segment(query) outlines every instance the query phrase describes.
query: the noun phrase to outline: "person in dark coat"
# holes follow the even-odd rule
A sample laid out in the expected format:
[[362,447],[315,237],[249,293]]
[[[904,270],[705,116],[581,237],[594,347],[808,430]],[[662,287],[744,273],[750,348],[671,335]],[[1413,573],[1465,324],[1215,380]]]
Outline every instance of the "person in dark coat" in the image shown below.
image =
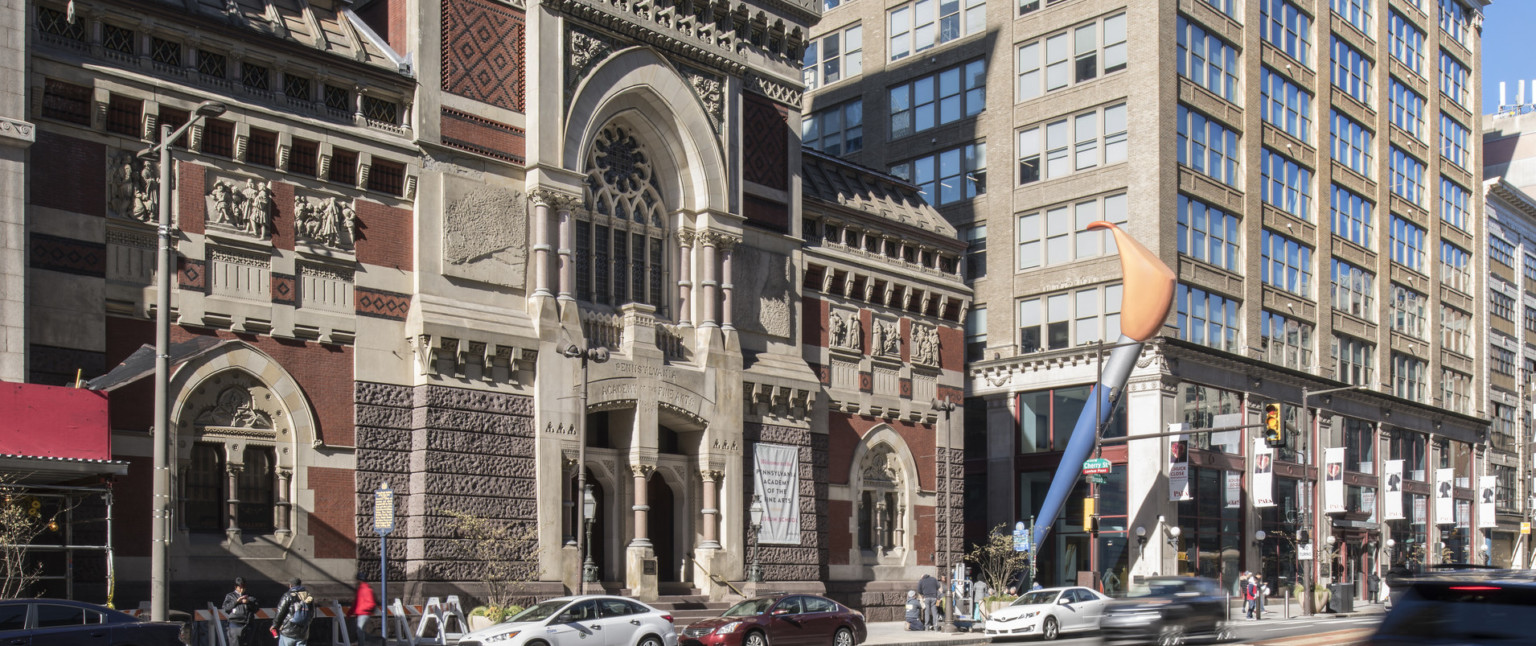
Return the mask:
[[906,598],[904,619],[905,621],[905,629],[909,631],[920,631],[924,629],[922,619],[923,609],[921,601],[918,599],[916,591],[909,590]]
[[256,598],[247,594],[244,577],[236,577],[234,591],[228,592],[220,608],[227,616],[226,634],[228,643],[237,646],[253,646],[255,639],[254,632],[248,628],[259,610],[259,604]]
[[918,582],[916,591],[922,599],[923,607],[923,622],[926,627],[934,627],[937,623],[937,604],[940,587],[939,581],[930,574],[924,574]]
[[292,578],[290,582],[289,590],[281,597],[274,620],[272,631],[274,637],[277,637],[279,646],[308,646],[307,642],[309,631],[315,612],[313,598],[298,578]]

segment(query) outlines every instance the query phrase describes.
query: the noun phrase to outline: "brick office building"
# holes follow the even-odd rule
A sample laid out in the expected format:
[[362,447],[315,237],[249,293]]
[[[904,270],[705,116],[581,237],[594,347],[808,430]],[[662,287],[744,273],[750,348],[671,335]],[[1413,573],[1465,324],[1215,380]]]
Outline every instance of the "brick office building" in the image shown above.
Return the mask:
[[[954,456],[931,399],[960,397],[959,323],[968,304],[954,230],[918,198],[915,187],[877,172],[799,152],[799,53],[820,6],[795,2],[650,6],[573,1],[528,6],[481,0],[206,4],[83,1],[26,5],[25,117],[38,133],[26,156],[25,321],[7,323],[8,339],[22,339],[25,372],[4,378],[56,384],[104,373],[154,338],[156,167],[133,156],[208,99],[229,105],[175,143],[173,208],[178,230],[170,401],[174,449],[173,607],[190,608],[219,593],[237,573],[259,581],[301,576],[325,597],[344,597],[355,576],[378,579],[378,539],[370,534],[372,491],[386,480],[398,494],[399,528],[390,540],[390,575],[407,597],[478,590],[479,570],[448,523],[450,511],[537,527],[539,594],[575,589],[580,578],[578,454],[597,506],[591,552],[604,585],[648,598],[742,579],[752,495],[772,495],[761,560],[773,587],[834,591],[852,603],[877,605],[918,571],[936,565],[944,483],[934,455]],[[148,379],[115,382],[111,397],[112,456],[130,465],[117,484],[118,600],[147,597],[152,391]],[[755,491],[756,463],[772,451],[779,490]],[[614,355],[586,371],[565,350],[601,345]]]

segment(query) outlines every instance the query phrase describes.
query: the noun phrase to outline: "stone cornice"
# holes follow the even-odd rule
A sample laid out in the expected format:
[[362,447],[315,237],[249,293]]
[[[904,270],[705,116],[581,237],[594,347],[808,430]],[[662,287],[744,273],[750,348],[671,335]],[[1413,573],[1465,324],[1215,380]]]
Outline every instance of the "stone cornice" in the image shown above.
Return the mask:
[[612,32],[677,55],[701,65],[735,76],[743,75],[749,69],[744,59],[732,53],[728,53],[711,44],[688,42],[680,33],[676,35],[660,32],[653,25],[639,24],[636,16],[619,14],[603,7],[577,0],[542,0],[542,4],[546,7],[583,20]]
[[6,117],[0,117],[0,145],[7,145],[25,148],[36,142],[36,125],[23,120]]

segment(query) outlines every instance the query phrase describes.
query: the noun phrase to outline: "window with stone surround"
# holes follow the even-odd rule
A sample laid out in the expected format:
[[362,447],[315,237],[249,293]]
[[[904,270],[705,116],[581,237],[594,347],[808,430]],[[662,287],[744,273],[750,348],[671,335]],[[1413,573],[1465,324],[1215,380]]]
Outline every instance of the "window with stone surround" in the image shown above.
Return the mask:
[[1358,122],[1333,108],[1331,112],[1331,136],[1332,140],[1331,155],[1335,161],[1367,178],[1373,177],[1374,164],[1373,145],[1374,133]]
[[38,5],[36,16],[38,27],[44,34],[61,37],[68,40],[83,43],[86,39],[86,21],[78,19],[71,21],[65,11]]
[[1261,280],[1265,284],[1307,299],[1312,298],[1312,248],[1292,238],[1264,229],[1261,233]]
[[1261,327],[1261,350],[1266,361],[1294,369],[1308,371],[1313,368],[1313,325],[1266,310],[1262,312]]
[[1282,154],[1263,146],[1261,150],[1261,195],[1264,202],[1304,220],[1311,221],[1311,201],[1312,171]]
[[1266,67],[1261,67],[1260,87],[1261,95],[1261,115],[1264,121],[1303,142],[1311,142],[1312,112],[1313,95],[1300,87],[1287,77]]
[[135,139],[141,139],[143,132],[143,100],[112,93],[109,98],[106,124],[108,132],[125,136]]
[[1393,57],[1401,62],[1411,71],[1422,76],[1423,72],[1425,45],[1425,34],[1412,22],[1394,10],[1389,10],[1389,52]]
[[1177,19],[1177,72],[1200,86],[1233,103],[1240,103],[1239,86],[1240,73],[1239,54],[1235,47],[1209,32],[1198,23],[1179,15]]
[[889,88],[890,134],[893,140],[981,114],[986,106],[985,84],[986,76],[986,63],[984,59],[976,59]]
[[49,78],[44,83],[42,115],[47,117],[80,125],[89,126],[91,122],[91,107],[93,100],[93,91],[91,87],[77,85]]
[[[168,106],[162,103],[158,113],[158,122],[151,138],[152,142],[159,143],[162,135],[162,129],[168,127],[173,133],[187,123],[190,118],[190,112]],[[176,148],[187,149],[189,133],[183,132],[171,145]]]
[[1295,60],[1309,67],[1311,63],[1310,58],[1312,19],[1310,14],[1302,10],[1289,0],[1260,0],[1261,19],[1260,28],[1261,38]]
[[274,494],[277,484],[274,447],[248,446],[243,449],[243,467],[238,477],[238,488],[237,525],[243,532],[268,533],[275,529]]
[[197,53],[197,67],[199,74],[213,79],[222,80],[227,79],[228,73],[227,59],[225,55],[200,48]]
[[1333,35],[1331,45],[1332,66],[1331,78],[1332,84],[1350,96],[1367,105],[1372,105],[1372,95],[1373,63],[1371,59],[1337,35]]
[[1242,273],[1240,246],[1242,239],[1240,228],[1241,223],[1238,217],[1197,199],[1181,194],[1178,198],[1178,252],[1200,261],[1231,271]]
[[246,160],[251,164],[269,167],[275,167],[277,163],[277,154],[278,136],[276,132],[259,129],[254,127],[250,129]]
[[1510,296],[1496,290],[1490,292],[1489,313],[1494,316],[1508,321],[1513,322],[1515,300]]
[[312,177],[317,175],[319,151],[318,142],[310,140],[294,137],[288,160],[288,169],[290,173]]
[[350,186],[357,185],[358,152],[340,149],[333,149],[328,177],[328,181],[339,183]]
[[182,46],[179,42],[158,37],[151,37],[151,57],[154,63],[171,68],[180,68],[182,64]]
[[1427,384],[1428,362],[1408,354],[1395,352],[1391,355],[1391,377],[1394,395],[1411,401],[1428,403]]
[[1333,307],[1338,310],[1368,321],[1375,321],[1374,288],[1374,274],[1334,257],[1331,261],[1331,271],[1333,294]]
[[1335,362],[1335,379],[1353,385],[1376,387],[1373,379],[1376,351],[1376,346],[1363,340],[1348,336],[1335,334],[1331,346],[1331,356]]
[[802,119],[802,145],[809,148],[834,156],[856,153],[863,149],[862,123],[863,107],[863,99],[855,99],[806,115]]
[[363,95],[362,100],[362,107],[364,118],[372,123],[393,126],[400,126],[400,115],[399,104],[390,100],[370,95]]
[[1239,314],[1240,304],[1235,300],[1197,288],[1181,284],[1176,287],[1176,302],[1178,337],[1183,340],[1229,352],[1238,352],[1237,340],[1240,333]]
[[285,72],[283,75],[284,95],[289,98],[301,101],[310,101],[313,99],[312,80],[306,77]]
[[343,115],[350,115],[353,111],[353,107],[351,99],[351,93],[348,89],[338,86],[328,84],[324,86],[324,102],[327,109]]
[[1057,350],[1104,340],[1111,341],[1119,337],[1122,287],[1119,283],[1022,299],[1018,304],[1020,352],[1029,353],[1044,350]]
[[1117,253],[1113,237],[1101,230],[1088,230],[1087,225],[1095,221],[1107,221],[1123,225],[1128,220],[1127,194],[1119,194],[1084,200],[1075,203],[1051,206],[1042,211],[1020,215],[1018,219],[1018,268],[1022,270],[1052,265],[1058,265]]
[[1423,340],[1427,340],[1428,296],[1417,291],[1393,282],[1391,286],[1391,297],[1389,304],[1392,317],[1391,327],[1394,331]]
[[1336,184],[1331,184],[1331,205],[1333,229],[1333,234],[1367,249],[1374,249],[1374,222],[1373,218],[1374,202]]
[[119,58],[124,56],[131,57],[137,54],[136,34],[133,30],[109,23],[103,22],[102,27],[102,46],[111,53],[119,54]]
[[368,189],[394,196],[399,196],[403,194],[405,175],[405,164],[380,159],[374,157],[368,175]]
[[182,473],[183,488],[182,521],[189,531],[201,533],[222,533],[226,528],[224,523],[226,498],[225,449],[223,443],[208,443],[198,442],[193,444],[191,461]]
[[1017,101],[1026,101],[1106,75],[1124,70],[1127,66],[1126,14],[1120,13],[1067,29],[1021,45],[1017,48]]
[[270,90],[270,83],[271,71],[269,67],[245,61],[241,63],[241,82],[247,89],[265,92]]
[[855,24],[846,28],[833,32],[806,44],[802,64],[803,81],[808,92],[817,88],[862,75],[862,25]]
[[[1441,313],[1442,349],[1470,357],[1470,352],[1473,326],[1471,314],[1448,305],[1441,304]],[[1531,310],[1527,307],[1528,315]]]
[[1425,229],[1400,216],[1392,214],[1390,235],[1391,251],[1391,260],[1405,267],[1421,273],[1426,272],[1426,239],[1427,233]]
[[234,157],[234,123],[223,119],[208,118],[204,123],[204,133],[201,144],[201,150],[203,154],[225,157]]
[[1441,147],[1441,153],[1444,158],[1459,167],[1467,169],[1471,158],[1469,144],[1470,132],[1467,128],[1446,113],[1442,112],[1440,121]]
[[1241,152],[1238,133],[1221,123],[1195,110],[1180,104],[1177,109],[1177,141],[1178,163],[1227,185],[1240,186],[1240,162]]
[[985,27],[985,0],[915,0],[888,10],[889,60],[896,61],[968,35],[980,33]]
[[963,145],[926,156],[893,165],[890,170],[891,174],[918,186],[923,197],[934,206],[942,206],[972,199],[986,193],[986,144],[982,142]]
[[1426,99],[1394,77],[1390,80],[1389,111],[1391,124],[1400,128],[1420,141],[1424,141],[1426,132],[1425,121]]
[[1330,6],[1335,13],[1366,35],[1374,35],[1372,28],[1372,0],[1330,0]]
[[1490,234],[1489,254],[1491,259],[1511,268],[1514,268],[1514,247],[1512,243],[1497,234]]
[[1490,352],[1489,356],[1490,364],[1490,370],[1499,374],[1512,377],[1515,376],[1515,353],[1512,351],[1498,345],[1490,346]]

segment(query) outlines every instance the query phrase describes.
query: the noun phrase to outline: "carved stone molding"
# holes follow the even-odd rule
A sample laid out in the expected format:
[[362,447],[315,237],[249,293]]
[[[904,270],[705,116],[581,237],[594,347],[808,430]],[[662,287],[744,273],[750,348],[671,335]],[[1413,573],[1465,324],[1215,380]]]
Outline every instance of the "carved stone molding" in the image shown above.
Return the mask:
[[656,471],[658,466],[652,464],[630,464],[631,471],[635,477],[649,480]]
[[691,247],[695,242],[696,235],[693,231],[685,229],[680,229],[675,232],[680,245],[687,247]]
[[802,86],[794,86],[756,74],[748,74],[744,85],[747,90],[766,97],[774,101],[796,109],[800,108],[804,92]]
[[443,251],[443,270],[444,275],[513,287],[523,287],[526,268],[528,229],[527,201],[519,191],[494,186],[462,187],[463,180],[446,180],[451,192],[443,213],[442,237]]
[[579,27],[571,27],[567,33],[567,59],[565,85],[567,93],[573,91],[592,69],[612,54],[616,48],[615,42],[606,37]]
[[27,146],[35,142],[36,128],[34,124],[22,120],[5,117],[0,117],[0,143],[22,146]]
[[579,205],[581,201],[581,196],[546,187],[534,187],[529,190],[527,196],[535,207],[542,206],[563,210]]
[[718,129],[723,120],[724,96],[724,82],[719,77],[685,65],[679,65],[679,70],[695,91],[701,103]]

